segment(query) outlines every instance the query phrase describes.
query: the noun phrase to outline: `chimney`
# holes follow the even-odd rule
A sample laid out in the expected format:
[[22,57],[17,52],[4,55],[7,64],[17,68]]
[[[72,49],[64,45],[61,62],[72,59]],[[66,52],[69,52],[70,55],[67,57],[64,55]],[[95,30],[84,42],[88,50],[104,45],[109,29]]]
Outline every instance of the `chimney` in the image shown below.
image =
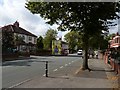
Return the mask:
[[62,40],[62,38],[59,38],[59,40]]
[[120,34],[117,32],[116,35],[117,36]]
[[19,27],[19,22],[16,21],[13,25],[17,27]]

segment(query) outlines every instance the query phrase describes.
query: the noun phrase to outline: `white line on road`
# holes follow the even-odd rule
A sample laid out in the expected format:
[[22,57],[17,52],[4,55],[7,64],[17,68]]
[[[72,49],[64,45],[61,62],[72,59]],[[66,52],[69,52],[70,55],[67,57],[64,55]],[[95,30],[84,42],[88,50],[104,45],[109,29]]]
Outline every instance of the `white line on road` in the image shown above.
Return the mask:
[[59,69],[55,69],[52,71],[57,71]]
[[[16,87],[22,84],[31,80],[33,79],[28,79],[26,80],[21,82],[10,87],[7,87],[9,88],[7,89]],[[5,90],[7,90],[6,88]]]
[[69,64],[71,64],[70,62]]
[[63,66],[59,67],[62,68],[63,68]]
[[73,60],[72,62],[74,62]]
[[68,64],[65,64],[65,66],[68,66]]
[[[46,76],[46,74],[43,74],[43,76]],[[50,74],[49,72],[48,75]]]
[[46,76],[46,74],[42,75],[45,76]]

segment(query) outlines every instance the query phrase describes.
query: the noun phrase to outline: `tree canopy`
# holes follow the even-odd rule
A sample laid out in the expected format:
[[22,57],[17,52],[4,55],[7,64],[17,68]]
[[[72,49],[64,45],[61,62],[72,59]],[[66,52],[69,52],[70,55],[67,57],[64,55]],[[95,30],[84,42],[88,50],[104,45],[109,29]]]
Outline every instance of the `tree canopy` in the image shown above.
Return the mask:
[[[83,27],[84,28],[88,29],[85,31],[89,33],[88,34],[93,33],[90,31],[100,31],[96,29],[99,29],[104,30],[108,30],[108,24],[109,24],[113,23],[107,20],[109,20],[118,18],[118,15],[115,13],[118,12],[120,9],[120,7],[118,3],[114,2],[115,3],[109,2],[105,2],[107,3],[101,2],[68,2],[35,2],[30,2],[26,3],[26,8],[27,8],[34,14],[40,14],[40,16],[46,19],[48,19],[47,23],[51,24],[51,25],[55,23],[60,25],[59,29],[62,30],[79,30],[84,31]],[[60,22],[61,21],[63,22]]]
[[[2,31],[2,52],[5,53],[12,52],[12,50],[14,47],[14,37],[12,31],[7,28],[3,28]],[[7,29],[8,29],[8,30],[7,31]]]
[[51,50],[52,48],[52,40],[56,40],[57,35],[57,31],[52,29],[49,29],[46,33],[43,41],[44,45],[44,49]]
[[38,40],[37,38],[37,49],[43,49],[44,47],[43,41],[43,37],[42,36],[39,36]]
[[55,23],[59,25],[58,29],[62,31],[68,30],[72,30],[77,31],[81,33],[82,33],[82,39],[85,52],[85,54],[83,62],[83,69],[89,69],[88,66],[88,55],[87,57],[89,46],[89,38],[99,34],[100,35],[104,32],[102,31],[108,32],[109,26],[113,26],[115,25],[111,20],[119,18],[118,14],[120,11],[120,4],[117,2],[53,2],[27,2],[26,4],[26,8],[30,10],[33,14],[38,14],[45,19],[47,19],[47,23],[51,25]]
[[[79,34],[77,31],[71,31],[64,36],[66,41],[68,42],[69,48],[72,53],[75,50],[75,47],[77,50],[78,48],[82,48],[82,45],[81,45],[82,44],[81,36]],[[77,48],[76,47],[77,47]]]

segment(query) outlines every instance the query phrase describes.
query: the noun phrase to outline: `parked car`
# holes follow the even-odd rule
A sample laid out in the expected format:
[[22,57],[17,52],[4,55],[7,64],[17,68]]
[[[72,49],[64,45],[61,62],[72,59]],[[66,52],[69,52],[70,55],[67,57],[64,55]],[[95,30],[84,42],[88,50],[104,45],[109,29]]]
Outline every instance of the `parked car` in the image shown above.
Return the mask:
[[78,50],[77,54],[80,55],[84,54],[83,53],[82,50]]

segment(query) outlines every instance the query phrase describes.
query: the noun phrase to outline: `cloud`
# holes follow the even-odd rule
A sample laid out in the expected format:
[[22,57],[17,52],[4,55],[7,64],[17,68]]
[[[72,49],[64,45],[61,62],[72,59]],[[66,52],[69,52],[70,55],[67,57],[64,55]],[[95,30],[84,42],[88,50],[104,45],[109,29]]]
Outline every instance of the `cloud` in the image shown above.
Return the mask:
[[[21,27],[34,34],[38,36],[40,35],[43,36],[45,35],[46,31],[50,28],[57,30],[58,25],[54,24],[55,25],[51,26],[47,24],[46,24],[44,19],[39,16],[41,15],[33,14],[29,11],[29,10],[25,8],[25,4],[26,0],[19,0],[21,1],[17,0],[0,0],[0,26],[8,25],[9,24],[13,24],[16,20],[20,23],[20,27]],[[116,33],[118,29],[118,26],[119,26],[120,26],[120,22],[118,22],[118,24],[119,25],[114,27],[111,27],[110,32],[111,33]],[[60,32],[59,30],[58,35],[58,37],[62,37],[64,41],[64,37],[61,36],[63,36],[69,31],[64,32]]]
[[111,33],[109,34],[116,33],[117,33],[120,27],[120,19],[115,20],[113,21],[118,25],[110,27],[109,32]]
[[110,34],[115,33],[119,32],[118,31],[118,25],[114,26],[109,29]]
[[20,26],[21,27],[38,36],[40,35],[44,36],[44,35],[49,28],[57,29],[57,25],[55,25],[51,26],[45,23],[45,20],[38,15],[33,14],[35,15],[33,15],[29,10],[25,8],[25,0],[20,0],[22,1],[16,0],[3,0],[5,1],[1,1],[0,4],[0,13],[1,11],[0,19],[1,23],[0,21],[0,26],[9,25],[7,24],[12,24],[17,20],[19,22]]
[[118,31],[120,35],[120,18],[118,21]]

